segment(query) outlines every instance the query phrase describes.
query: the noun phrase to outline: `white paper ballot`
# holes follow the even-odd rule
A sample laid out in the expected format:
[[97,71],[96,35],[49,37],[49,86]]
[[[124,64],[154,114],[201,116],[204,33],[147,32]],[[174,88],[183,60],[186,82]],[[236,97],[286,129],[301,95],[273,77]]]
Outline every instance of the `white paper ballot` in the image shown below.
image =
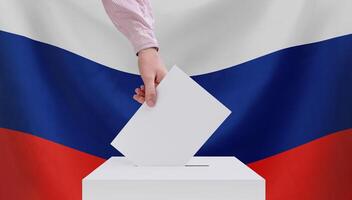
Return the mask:
[[187,163],[229,115],[232,112],[228,109],[176,66],[173,67],[157,87],[157,101],[155,106],[151,108],[144,103],[137,111],[120,132],[111,144],[118,150],[128,159],[137,165],[144,166],[156,166],[160,165],[167,166],[174,166],[183,165]]

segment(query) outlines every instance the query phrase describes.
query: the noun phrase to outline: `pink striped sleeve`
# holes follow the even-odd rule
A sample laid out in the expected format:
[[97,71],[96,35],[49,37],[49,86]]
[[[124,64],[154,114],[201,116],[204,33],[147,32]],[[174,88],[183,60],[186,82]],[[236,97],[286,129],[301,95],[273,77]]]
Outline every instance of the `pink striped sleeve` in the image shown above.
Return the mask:
[[141,50],[146,48],[153,47],[160,49],[154,33],[154,20],[151,7],[149,0],[102,0],[105,9],[108,15],[118,30],[126,36],[133,46],[136,54]]

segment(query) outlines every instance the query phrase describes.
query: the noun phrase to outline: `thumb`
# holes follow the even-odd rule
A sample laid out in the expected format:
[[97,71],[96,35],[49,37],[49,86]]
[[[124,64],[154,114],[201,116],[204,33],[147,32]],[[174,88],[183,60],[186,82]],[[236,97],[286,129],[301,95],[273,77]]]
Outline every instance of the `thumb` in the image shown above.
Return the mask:
[[149,107],[153,107],[155,105],[156,99],[156,92],[154,79],[150,78],[152,79],[147,79],[144,81],[145,87],[145,100],[147,104]]

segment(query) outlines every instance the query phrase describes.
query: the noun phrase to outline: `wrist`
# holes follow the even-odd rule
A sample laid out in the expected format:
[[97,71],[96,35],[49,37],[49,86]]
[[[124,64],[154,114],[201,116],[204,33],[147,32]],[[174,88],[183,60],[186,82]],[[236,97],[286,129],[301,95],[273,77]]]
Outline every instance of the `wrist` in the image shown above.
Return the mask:
[[158,52],[158,51],[157,47],[149,47],[144,49],[143,49],[138,52],[137,55],[137,56],[141,56],[147,54],[157,54]]

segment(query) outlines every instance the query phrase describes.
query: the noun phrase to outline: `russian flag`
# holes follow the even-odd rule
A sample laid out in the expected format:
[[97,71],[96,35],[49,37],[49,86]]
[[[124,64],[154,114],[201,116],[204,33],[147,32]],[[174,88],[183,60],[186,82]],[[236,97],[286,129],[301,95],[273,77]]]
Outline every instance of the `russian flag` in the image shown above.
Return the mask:
[[[352,0],[324,0],[219,1],[215,0],[194,1],[186,0],[171,1],[152,0],[156,24],[156,33],[161,46],[161,54],[167,66],[177,63],[200,84],[234,112],[198,152],[197,156],[235,156],[265,178],[267,183],[267,199],[272,200],[314,200],[352,200]],[[121,154],[109,144],[139,106],[132,98],[134,88],[142,83],[137,71],[136,58],[128,41],[116,30],[106,14],[101,1],[93,0],[78,1],[70,0],[0,0],[0,199],[9,200],[29,199],[38,200],[81,199],[81,179],[110,157]]]

